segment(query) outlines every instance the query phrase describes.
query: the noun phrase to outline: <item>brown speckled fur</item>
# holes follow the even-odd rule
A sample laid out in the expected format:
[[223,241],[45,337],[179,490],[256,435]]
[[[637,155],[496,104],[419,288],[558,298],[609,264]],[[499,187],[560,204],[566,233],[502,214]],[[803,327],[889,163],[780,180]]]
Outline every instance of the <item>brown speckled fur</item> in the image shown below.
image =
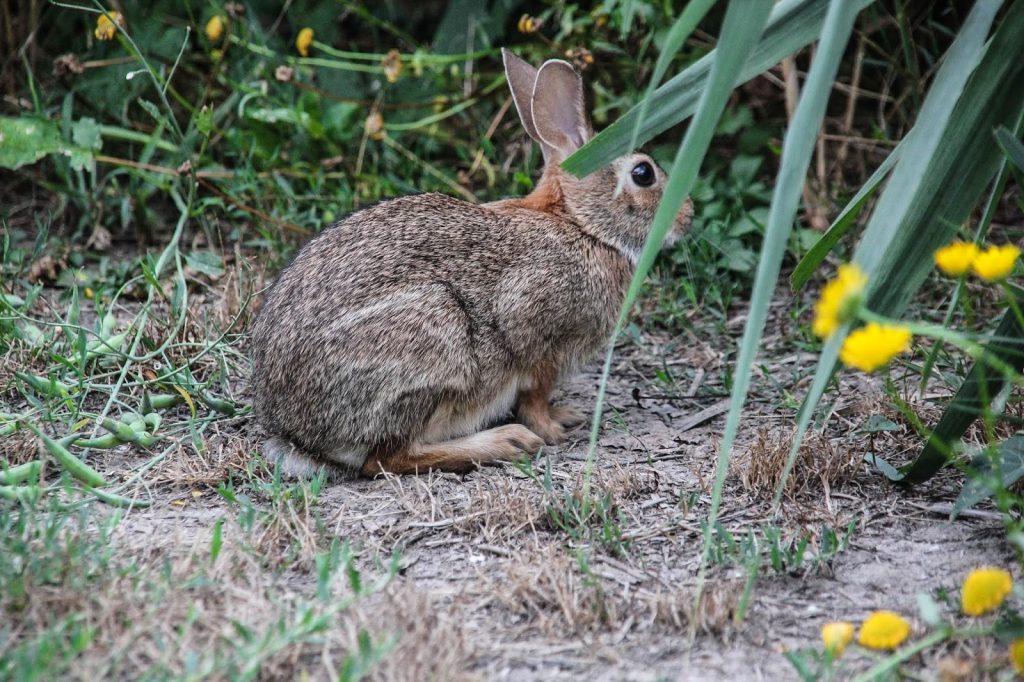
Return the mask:
[[[265,454],[280,461],[286,473],[305,476],[327,461],[372,475],[382,472],[413,473],[431,468],[461,471],[481,462],[512,458],[560,441],[582,419],[574,409],[550,406],[550,396],[559,377],[575,370],[607,341],[666,180],[659,168],[654,186],[640,189],[628,179],[630,169],[648,157],[632,154],[581,180],[563,173],[557,164],[590,136],[584,111],[545,113],[523,108],[524,74],[535,79],[534,92],[579,88],[576,98],[582,103],[582,85],[567,63],[552,60],[539,71],[506,53],[506,67],[522,120],[544,149],[547,168],[530,196],[477,206],[444,195],[428,194],[393,199],[352,214],[307,243],[273,285],[252,329],[256,413],[269,435]],[[574,142],[559,137],[549,118],[577,121]],[[479,430],[514,409],[519,423]],[[676,234],[687,226],[691,210],[688,203],[676,220]],[[619,196],[612,198],[622,173],[628,177]]]

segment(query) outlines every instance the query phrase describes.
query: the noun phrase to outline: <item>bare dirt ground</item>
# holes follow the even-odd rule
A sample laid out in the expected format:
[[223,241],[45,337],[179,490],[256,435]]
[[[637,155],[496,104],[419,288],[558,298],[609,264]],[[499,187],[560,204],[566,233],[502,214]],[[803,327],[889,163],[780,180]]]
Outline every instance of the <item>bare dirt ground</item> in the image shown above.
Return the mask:
[[[280,504],[252,528],[243,532],[240,509],[216,490],[252,464],[260,433],[249,416],[221,421],[206,434],[206,455],[198,458],[183,437],[181,449],[144,474],[138,490],[155,501],[151,508],[130,510],[109,539],[120,557],[188,576],[211,543],[218,520],[222,518],[225,550],[204,573],[218,589],[188,584],[191,608],[172,592],[151,603],[137,603],[116,581],[104,585],[90,609],[129,615],[137,627],[119,626],[120,637],[103,644],[114,651],[76,669],[83,676],[145,669],[157,657],[153,643],[191,617],[190,648],[215,647],[236,622],[255,623],[318,591],[317,556],[337,537],[356,553],[364,582],[387,576],[389,561],[398,556],[397,572],[386,586],[343,610],[316,639],[282,643],[262,666],[262,677],[327,677],[362,631],[393,645],[369,674],[379,679],[795,680],[796,674],[783,652],[818,646],[819,627],[832,619],[859,621],[876,607],[916,614],[916,592],[955,591],[967,570],[981,564],[1010,565],[1012,557],[996,513],[981,508],[951,523],[947,515],[961,480],[953,471],[912,492],[894,489],[862,459],[870,448],[897,464],[913,454],[918,442],[886,404],[879,380],[847,373],[832,394],[825,428],[807,439],[780,512],[772,516],[771,499],[790,441],[794,407],[782,389],[799,397],[815,355],[794,350],[782,329],[769,336],[726,486],[720,522],[739,545],[753,531],[755,554],[720,541],[712,555],[695,621],[692,614],[717,446],[724,420],[729,342],[648,332],[621,343],[611,380],[591,496],[605,504],[605,517],[559,527],[557,511],[580,499],[587,444],[583,428],[565,446],[546,449],[530,466],[492,466],[462,477],[450,475],[331,481],[313,498]],[[987,662],[999,663],[1006,654],[973,643],[929,651],[909,664],[930,679],[947,670],[983,671]],[[558,399],[583,408],[592,405],[599,377],[596,365],[566,385]],[[778,570],[771,566],[766,537],[776,531],[784,546],[809,538],[802,560]],[[106,474],[122,475],[147,457],[122,447],[91,461]],[[857,430],[875,413],[898,421],[901,430],[868,436]],[[843,660],[839,678],[865,670],[875,659],[852,649]],[[773,327],[786,326],[790,302],[780,297]],[[849,542],[833,556],[824,529]],[[925,419],[934,417],[935,407],[916,401]],[[740,316],[726,325],[726,334],[743,324]],[[262,500],[242,482],[237,489]]]

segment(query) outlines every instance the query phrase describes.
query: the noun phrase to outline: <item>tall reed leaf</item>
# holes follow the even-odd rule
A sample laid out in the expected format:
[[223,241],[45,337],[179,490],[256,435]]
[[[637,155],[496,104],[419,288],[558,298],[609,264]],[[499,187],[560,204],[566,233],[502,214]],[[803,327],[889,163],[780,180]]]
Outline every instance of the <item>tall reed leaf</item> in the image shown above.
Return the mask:
[[807,170],[837,72],[859,8],[857,4],[841,0],[831,0],[826,17],[821,41],[793,119],[786,131],[779,173],[775,186],[748,316],[734,373],[734,383],[730,399],[730,407],[719,451],[710,512],[705,527],[704,547],[700,573],[702,577],[711,546],[711,529],[715,526],[729,459],[749,387],[753,363],[762,334],[796,213]]
[[843,209],[827,230],[801,259],[790,276],[792,291],[799,291],[809,280],[820,264],[852,226],[869,199],[881,184],[900,156],[903,142],[897,145]]
[[[691,115],[707,85],[712,65],[716,58],[717,48],[654,91],[649,103],[635,106],[563,163],[563,168],[577,176],[584,176],[598,169]],[[769,69],[787,56],[816,40],[820,35],[828,3],[824,0],[781,0],[773,6],[768,23],[755,47],[748,51],[748,57],[730,87],[747,81]],[[847,0],[852,9],[861,10],[874,0]],[[754,8],[769,2],[748,2]],[[635,139],[633,133],[639,121],[639,132]]]
[[635,149],[639,143],[639,136],[643,121],[647,115],[651,101],[658,86],[664,77],[672,60],[682,47],[686,40],[716,0],[691,0],[673,25],[666,37],[652,76],[644,96],[639,105],[632,137],[628,149]]
[[627,292],[608,350],[596,401],[584,481],[584,500],[589,489],[589,481],[601,418],[606,386],[614,350],[615,340],[622,329],[665,237],[671,227],[693,184],[732,91],[736,76],[760,35],[768,16],[770,4],[760,2],[751,4],[741,0],[734,0],[728,5],[716,54],[707,87],[702,93],[695,118],[689,127],[672,165],[666,186],[634,275]]
[[[929,272],[933,250],[950,239],[970,212],[1000,161],[991,131],[998,123],[1016,119],[1024,92],[1024,63],[1019,58],[1019,36],[1024,29],[1024,0],[1016,1],[986,49],[984,42],[993,19],[1001,4],[1000,0],[978,0],[945,56],[925,99],[915,126],[905,138],[905,147],[880,198],[853,258],[869,276],[867,303],[876,313],[899,315]],[[848,329],[840,329],[824,346],[809,393],[800,409],[795,437],[774,499],[777,506],[811,416],[835,369],[839,349]]]

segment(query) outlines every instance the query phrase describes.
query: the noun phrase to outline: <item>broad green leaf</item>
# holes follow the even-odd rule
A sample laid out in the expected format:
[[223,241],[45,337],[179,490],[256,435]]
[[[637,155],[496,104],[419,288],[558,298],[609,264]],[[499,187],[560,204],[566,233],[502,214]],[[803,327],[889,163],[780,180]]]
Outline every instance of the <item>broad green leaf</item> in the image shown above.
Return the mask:
[[[658,88],[641,115],[642,104],[634,107],[565,161],[561,166],[574,175],[585,176],[624,154],[693,114],[702,93],[706,88],[717,48]],[[732,86],[745,82],[764,72],[786,57],[819,38],[828,4],[825,0],[782,0],[775,4],[759,41],[747,51],[748,55]],[[874,0],[846,0],[853,10],[860,11]],[[639,118],[644,118],[635,139],[633,132]],[[755,7],[761,3],[749,3]]]
[[185,262],[192,269],[215,279],[223,276],[225,271],[223,261],[220,256],[211,251],[195,251],[185,255]]
[[[984,39],[1001,4],[998,0],[978,0],[948,51],[928,92],[915,125],[904,141],[905,147],[871,217],[853,259],[869,274],[869,307],[882,314],[898,315],[928,274],[934,249],[947,241],[973,209],[984,186],[990,182],[999,160],[991,130],[1001,123],[1018,120],[1024,95],[1024,60],[1019,60],[1019,36],[1024,34],[1024,1],[1014,3],[986,48]],[[849,329],[848,324],[825,342],[811,386],[798,415],[797,429],[785,471],[791,468],[806,429],[836,367],[840,347]],[[777,504],[785,484],[784,476],[776,492]]]
[[72,148],[67,150],[70,166],[75,170],[83,170],[90,166],[93,159],[92,153],[88,150],[80,148]]
[[72,139],[75,145],[83,149],[90,150],[99,150],[102,146],[101,130],[95,119],[89,117],[85,117],[75,122],[72,126]]
[[870,434],[884,432],[893,432],[901,430],[899,425],[892,421],[880,415],[875,414],[870,416],[865,424],[857,431],[860,433],[866,433]]
[[901,477],[899,470],[894,467],[884,459],[880,458],[874,453],[867,453],[864,457],[864,461],[873,466],[884,475],[891,480],[898,481]]
[[50,154],[60,152],[64,146],[57,123],[46,119],[31,117],[0,117],[0,168],[16,169],[24,165],[33,163]]

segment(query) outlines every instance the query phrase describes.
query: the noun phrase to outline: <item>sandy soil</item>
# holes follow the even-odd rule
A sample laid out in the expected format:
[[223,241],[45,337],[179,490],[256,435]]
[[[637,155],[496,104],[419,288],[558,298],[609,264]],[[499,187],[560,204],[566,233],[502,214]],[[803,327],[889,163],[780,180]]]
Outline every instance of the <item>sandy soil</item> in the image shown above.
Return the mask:
[[[726,487],[720,522],[737,540],[772,525],[784,540],[810,537],[802,565],[778,573],[763,559],[744,614],[738,613],[751,571],[742,555],[711,562],[696,622],[691,617],[718,439],[724,422],[723,355],[714,342],[646,335],[622,346],[609,389],[605,426],[598,449],[594,494],[607,499],[622,536],[604,544],[596,540],[603,524],[593,520],[591,543],[557,527],[548,511],[579,491],[587,447],[582,429],[567,446],[547,449],[533,464],[534,477],[514,466],[489,467],[465,476],[445,475],[331,482],[312,508],[322,520],[320,531],[310,531],[310,544],[321,546],[334,536],[356,548],[367,575],[379,575],[393,554],[400,555],[400,570],[387,589],[361,602],[346,618],[378,635],[398,635],[396,646],[374,675],[384,679],[795,680],[785,651],[817,646],[819,626],[832,619],[858,621],[876,607],[916,614],[916,594],[946,588],[953,594],[966,571],[980,564],[1011,565],[1013,559],[997,516],[983,507],[955,521],[948,521],[949,505],[958,493],[959,475],[950,472],[911,492],[894,489],[862,460],[869,447],[897,463],[913,453],[915,442],[906,429],[870,437],[856,431],[873,413],[897,419],[885,406],[879,382],[859,376],[843,378],[823,434],[810,436],[795,469],[791,488],[779,513],[772,516],[770,499],[789,441],[792,412],[772,385],[799,386],[813,356],[775,349],[780,337],[767,339],[766,372],[758,379]],[[150,490],[158,502],[150,509],[132,511],[119,530],[142,553],[153,546],[204,547],[215,520],[230,513],[230,506],[206,483],[157,467]],[[928,678],[951,666],[1001,660],[1002,652],[950,644],[910,662]],[[252,446],[260,434],[247,418],[224,426],[219,453]],[[599,375],[594,368],[567,384],[559,398],[583,408],[591,405]],[[308,593],[316,586],[314,571],[291,570],[267,575],[274,591]],[[817,562],[825,526],[842,538],[852,523],[848,546],[834,556]],[[839,677],[868,668],[873,658],[850,650]],[[667,367],[692,397],[680,397],[654,375]]]
[[[725,487],[719,523],[732,539],[715,542],[696,609],[703,532],[728,393],[726,369],[745,318],[699,322],[674,337],[658,331],[632,332],[620,342],[614,362],[590,495],[597,512],[576,521],[566,511],[580,506],[587,447],[585,428],[563,446],[545,449],[530,465],[496,465],[468,474],[329,481],[315,497],[273,501],[263,488],[269,476],[253,456],[262,435],[251,416],[219,419],[198,435],[203,451],[195,450],[184,404],[165,412],[161,448],[178,443],[127,492],[153,501],[151,508],[129,510],[108,541],[118,564],[166,573],[171,588],[124,581],[131,571],[107,572],[86,595],[57,585],[15,614],[22,634],[80,610],[96,625],[97,639],[73,669],[79,677],[134,677],[157,662],[181,676],[191,650],[208,652],[237,639],[236,623],[265,628],[318,591],[318,559],[336,538],[352,550],[367,583],[386,575],[393,556],[399,568],[387,586],[340,611],[317,636],[259,645],[274,651],[261,666],[261,677],[329,679],[362,630],[394,645],[369,674],[376,679],[796,680],[797,674],[784,652],[817,647],[820,625],[836,618],[858,622],[875,608],[895,609],[913,618],[918,636],[926,630],[916,618],[916,593],[950,594],[948,613],[955,613],[958,585],[971,568],[984,564],[1011,566],[1015,562],[997,513],[984,504],[952,522],[948,513],[963,481],[960,473],[948,470],[915,490],[897,490],[863,460],[869,450],[897,465],[915,455],[919,441],[885,396],[880,378],[846,372],[826,399],[822,418],[803,446],[779,511],[770,504],[790,443],[795,410],[813,371],[815,355],[800,349],[788,294],[779,291]],[[969,679],[1005,662],[1005,650],[992,641],[934,646],[907,666],[925,678]],[[216,338],[247,299],[243,292],[194,297],[193,321],[180,332],[183,338]],[[90,453],[89,461],[112,480],[122,480],[154,454],[124,446]],[[563,387],[556,399],[590,412],[599,378],[597,363]],[[240,405],[246,403],[245,335],[224,337],[232,344],[228,388]],[[774,534],[784,548],[807,541],[802,559],[773,568],[769,540]],[[866,669],[877,659],[853,647],[841,661],[840,680]],[[936,394],[919,399],[909,387],[901,394],[928,424],[937,418]],[[36,456],[30,436],[0,444],[12,463]],[[226,500],[226,488],[246,496],[261,515],[245,529],[245,505]],[[897,430],[867,435],[861,429],[874,414],[894,421]],[[219,521],[225,549],[217,560],[206,560]],[[216,372],[220,364],[208,353],[193,372]],[[895,371],[896,386],[915,385]]]

